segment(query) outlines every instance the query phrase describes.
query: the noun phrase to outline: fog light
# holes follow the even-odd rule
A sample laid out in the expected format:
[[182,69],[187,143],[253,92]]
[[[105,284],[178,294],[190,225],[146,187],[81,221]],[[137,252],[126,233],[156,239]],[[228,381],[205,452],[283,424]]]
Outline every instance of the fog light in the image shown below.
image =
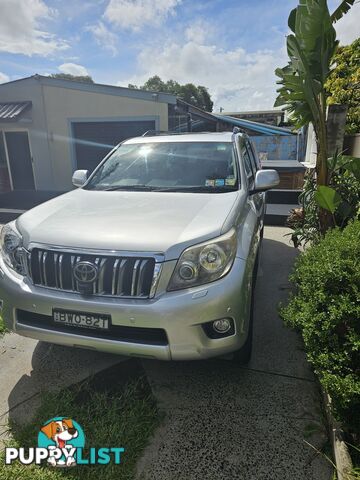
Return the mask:
[[215,331],[220,334],[223,334],[229,331],[231,327],[231,322],[229,319],[225,318],[224,319],[216,320],[213,322],[212,326]]

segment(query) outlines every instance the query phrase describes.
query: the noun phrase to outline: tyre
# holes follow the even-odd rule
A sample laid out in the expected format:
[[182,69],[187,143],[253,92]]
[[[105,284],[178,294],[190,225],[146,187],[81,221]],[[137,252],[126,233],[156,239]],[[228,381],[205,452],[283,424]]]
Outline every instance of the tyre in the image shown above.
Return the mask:
[[250,361],[252,352],[253,336],[253,324],[254,302],[254,293],[259,263],[260,250],[260,246],[257,254],[254,266],[253,273],[253,278],[251,290],[250,310],[249,315],[249,326],[248,335],[246,340],[243,346],[233,354],[233,361],[239,364],[246,364]]
[[234,362],[242,365],[246,364],[250,361],[252,352],[253,334],[253,316],[254,294],[254,290],[252,287],[251,292],[251,296],[249,326],[248,335],[246,340],[242,348],[233,353],[233,359]]

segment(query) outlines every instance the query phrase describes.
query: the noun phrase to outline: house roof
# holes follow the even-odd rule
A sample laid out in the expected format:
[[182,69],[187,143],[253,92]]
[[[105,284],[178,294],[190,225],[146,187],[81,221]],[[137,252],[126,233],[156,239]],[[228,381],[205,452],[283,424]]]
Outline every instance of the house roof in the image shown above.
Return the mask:
[[16,122],[22,115],[23,113],[31,107],[32,103],[31,101],[21,101],[17,102],[0,102],[0,122],[7,122],[12,121]]
[[1,87],[12,83],[25,82],[32,82],[36,81],[43,85],[55,86],[56,87],[106,94],[133,98],[138,99],[157,101],[170,104],[176,104],[176,96],[172,94],[155,92],[151,91],[136,89],[104,84],[79,82],[79,81],[63,79],[49,77],[36,74],[32,76],[23,78],[9,82],[4,83],[0,85],[0,93],[1,91]]
[[265,124],[251,121],[242,119],[235,118],[230,116],[214,114],[212,115],[219,120],[234,126],[240,126],[238,127],[243,128],[265,135],[293,135],[295,134],[288,129]]

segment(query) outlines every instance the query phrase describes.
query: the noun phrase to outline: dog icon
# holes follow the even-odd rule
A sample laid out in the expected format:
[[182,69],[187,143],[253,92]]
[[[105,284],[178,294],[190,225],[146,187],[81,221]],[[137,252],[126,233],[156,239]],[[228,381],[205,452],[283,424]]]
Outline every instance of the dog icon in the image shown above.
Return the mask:
[[68,449],[72,448],[71,440],[78,436],[78,430],[74,427],[72,419],[63,419],[58,421],[54,420],[40,428],[41,433],[42,432],[50,439],[54,442],[56,446],[49,447],[50,455],[48,461],[52,466],[72,466],[76,464],[75,458],[69,455],[66,460],[62,459],[61,458],[57,460],[54,456],[51,455],[52,451],[56,448],[63,449]]

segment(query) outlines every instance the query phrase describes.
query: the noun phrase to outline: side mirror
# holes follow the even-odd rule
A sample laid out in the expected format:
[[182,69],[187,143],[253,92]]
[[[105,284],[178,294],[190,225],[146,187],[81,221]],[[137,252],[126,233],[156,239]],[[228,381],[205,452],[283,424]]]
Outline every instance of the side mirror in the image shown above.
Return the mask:
[[277,186],[280,182],[279,174],[276,170],[266,169],[257,171],[254,184],[254,188],[249,193],[252,194],[259,192],[263,192],[273,188]]
[[80,187],[84,185],[87,180],[88,176],[88,170],[76,170],[73,174],[72,178],[72,182],[75,187]]

